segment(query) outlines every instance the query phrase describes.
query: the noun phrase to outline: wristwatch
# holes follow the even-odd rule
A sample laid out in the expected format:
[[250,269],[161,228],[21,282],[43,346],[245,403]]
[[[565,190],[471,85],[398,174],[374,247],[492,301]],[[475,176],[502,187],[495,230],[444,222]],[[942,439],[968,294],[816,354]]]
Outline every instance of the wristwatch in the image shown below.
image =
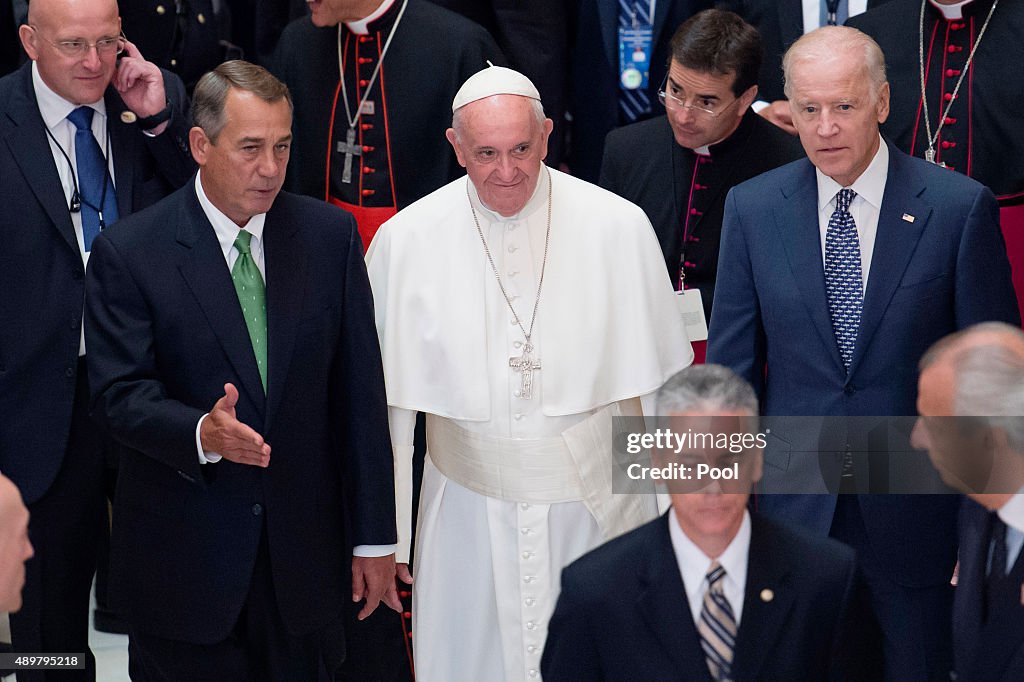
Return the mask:
[[150,130],[171,119],[172,108],[168,99],[165,108],[154,115],[146,117],[138,117],[136,122],[140,129],[145,131]]

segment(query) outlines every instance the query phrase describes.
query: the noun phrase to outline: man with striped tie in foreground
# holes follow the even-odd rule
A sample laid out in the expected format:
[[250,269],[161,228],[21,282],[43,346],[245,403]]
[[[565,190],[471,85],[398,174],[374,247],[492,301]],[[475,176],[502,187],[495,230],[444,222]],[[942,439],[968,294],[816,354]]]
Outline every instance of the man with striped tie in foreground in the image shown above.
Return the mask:
[[[739,452],[694,448],[663,459],[655,452],[654,465],[735,467],[739,477],[730,482],[670,482],[671,512],[585,555],[563,571],[561,595],[552,618],[542,663],[544,680],[717,680],[873,679],[879,671],[861,670],[865,649],[876,644],[871,617],[862,611],[864,601],[852,550],[833,540],[808,537],[746,510],[751,485],[761,479],[762,453],[758,447]],[[751,387],[732,371],[717,365],[693,366],[675,375],[658,393],[658,415],[667,415],[673,433],[708,432],[738,435],[757,431],[758,402]]]

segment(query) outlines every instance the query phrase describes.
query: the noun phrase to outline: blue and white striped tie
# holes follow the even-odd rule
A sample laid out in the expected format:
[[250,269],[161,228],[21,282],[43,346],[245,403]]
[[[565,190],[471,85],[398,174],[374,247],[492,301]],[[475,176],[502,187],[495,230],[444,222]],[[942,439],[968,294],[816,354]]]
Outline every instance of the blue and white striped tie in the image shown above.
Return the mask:
[[833,329],[844,365],[848,370],[851,363],[860,324],[863,305],[863,283],[859,239],[856,225],[849,211],[849,207],[856,194],[852,189],[841,189],[836,196],[836,207],[827,226],[825,249],[825,277],[826,291]]
[[724,594],[722,582],[725,576],[725,569],[715,560],[706,576],[708,587],[705,593],[697,629],[710,673],[712,678],[717,681],[730,679],[730,673],[738,627],[732,608]]
[[[623,123],[630,123],[634,122],[651,111],[650,99],[646,90],[642,88],[631,90],[624,87],[620,81],[619,98],[619,105]],[[635,15],[636,25],[650,25],[650,4],[648,0],[619,0],[619,26],[628,30],[633,27],[633,20]]]

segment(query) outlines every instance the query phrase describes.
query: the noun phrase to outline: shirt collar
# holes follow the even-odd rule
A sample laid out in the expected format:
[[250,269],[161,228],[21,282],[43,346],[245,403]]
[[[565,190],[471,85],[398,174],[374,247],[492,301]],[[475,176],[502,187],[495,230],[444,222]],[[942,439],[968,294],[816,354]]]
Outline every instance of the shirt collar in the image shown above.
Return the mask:
[[[879,147],[870,164],[849,188],[875,208],[880,209],[884,193],[887,178],[889,161],[889,153],[886,141],[879,136]],[[824,211],[843,187],[833,179],[816,169],[819,211]]]
[[[34,60],[31,67],[33,86],[39,111],[47,128],[52,130],[73,111],[80,106],[68,101],[52,90],[45,82],[39,73],[37,64]],[[105,101],[101,97],[97,102],[89,103],[85,105],[90,107],[102,117],[106,117]]]
[[517,214],[510,216],[503,216],[484,205],[480,199],[476,188],[467,175],[466,182],[468,183],[470,200],[473,207],[480,215],[490,223],[503,222],[512,222],[527,219],[545,204],[548,194],[548,185],[550,181],[550,175],[546,165],[542,164],[537,184],[533,193],[523,208]]
[[1024,487],[1008,500],[997,512],[1001,520],[1008,526],[1012,527],[1020,532],[1024,532]]
[[250,232],[255,240],[261,242],[266,217],[265,213],[252,216],[246,225],[242,228],[237,225],[211,202],[205,193],[200,179],[202,170],[197,173],[194,184],[196,193],[201,207],[214,229],[223,253],[227,254],[233,246],[240,229],[244,229]]
[[938,10],[943,15],[946,20],[957,20],[963,18],[963,8],[971,3],[974,0],[962,0],[960,2],[948,5],[938,3],[933,0],[930,0],[930,4]]
[[[669,518],[670,536],[688,596],[693,596],[700,587],[715,559],[709,557],[688,537],[679,524],[674,508],[669,510]],[[733,580],[741,592],[745,590],[751,534],[751,522],[749,512],[744,511],[744,516],[737,534],[717,560],[726,572],[726,580]]]
[[369,33],[369,25],[374,21],[384,15],[391,7],[396,0],[383,0],[376,10],[366,17],[360,20],[346,23],[347,28],[353,33],[360,35],[365,35]]

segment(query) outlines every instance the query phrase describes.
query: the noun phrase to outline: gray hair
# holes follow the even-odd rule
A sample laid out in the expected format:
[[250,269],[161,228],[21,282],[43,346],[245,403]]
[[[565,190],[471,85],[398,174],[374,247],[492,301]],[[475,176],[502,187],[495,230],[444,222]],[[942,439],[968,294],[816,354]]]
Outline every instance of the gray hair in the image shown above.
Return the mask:
[[[1017,452],[1024,452],[1024,330],[1001,322],[988,322],[979,324],[947,336],[935,344],[921,359],[921,370],[926,369],[949,352],[954,376],[953,411],[956,416],[985,418],[989,425],[1005,431],[1010,447]],[[991,335],[993,340],[972,344],[966,343],[980,334]]]
[[876,101],[880,90],[887,80],[884,54],[878,44],[870,37],[855,28],[844,26],[826,26],[803,35],[788,49],[783,58],[784,91],[787,98],[792,98],[792,69],[797,62],[819,62],[830,59],[840,54],[848,54],[860,50],[863,56],[863,65],[870,81],[872,102]]
[[194,125],[200,127],[211,141],[214,143],[227,122],[224,112],[227,97],[231,88],[250,92],[268,103],[272,103],[285,99],[293,109],[291,97],[287,86],[262,67],[242,60],[232,60],[220,64],[213,70],[204,74],[195,87],[192,105],[192,113]]
[[[468,104],[454,110],[452,117],[452,127],[457,141],[461,141],[461,132],[465,126],[464,117],[464,111]],[[542,103],[538,100],[528,97],[534,117],[538,125],[542,126],[546,118]]]
[[756,417],[759,412],[757,397],[750,384],[730,369],[720,365],[707,364],[691,366],[672,376],[658,391],[656,397],[657,415],[671,415],[700,410],[709,411],[742,411]]

